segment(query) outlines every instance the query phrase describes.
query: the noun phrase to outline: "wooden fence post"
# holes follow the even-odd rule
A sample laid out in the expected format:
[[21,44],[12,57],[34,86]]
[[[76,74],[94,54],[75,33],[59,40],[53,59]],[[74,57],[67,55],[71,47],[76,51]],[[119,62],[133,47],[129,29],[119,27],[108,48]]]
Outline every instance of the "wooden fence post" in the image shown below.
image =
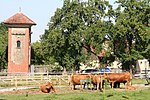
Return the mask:
[[26,79],[26,85],[28,85],[28,80],[29,76],[27,76]]
[[43,80],[43,75],[41,73],[41,83]]
[[15,87],[17,91],[17,76],[15,76]]

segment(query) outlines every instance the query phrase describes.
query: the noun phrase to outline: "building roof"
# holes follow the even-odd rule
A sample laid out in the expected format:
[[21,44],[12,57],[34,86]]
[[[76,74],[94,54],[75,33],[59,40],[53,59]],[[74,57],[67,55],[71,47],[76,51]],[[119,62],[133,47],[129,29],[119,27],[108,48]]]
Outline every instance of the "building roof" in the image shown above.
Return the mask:
[[[106,51],[103,49],[102,49],[97,56],[102,57],[105,55]],[[94,55],[95,53],[96,55],[95,50],[91,45],[90,48],[90,50]],[[88,47],[86,46],[83,47],[87,50],[88,50]]]
[[34,22],[25,15],[23,13],[19,12],[20,13],[17,13],[3,22],[6,24],[10,24],[17,25],[15,24],[19,25],[17,24],[28,25],[36,25],[36,23]]

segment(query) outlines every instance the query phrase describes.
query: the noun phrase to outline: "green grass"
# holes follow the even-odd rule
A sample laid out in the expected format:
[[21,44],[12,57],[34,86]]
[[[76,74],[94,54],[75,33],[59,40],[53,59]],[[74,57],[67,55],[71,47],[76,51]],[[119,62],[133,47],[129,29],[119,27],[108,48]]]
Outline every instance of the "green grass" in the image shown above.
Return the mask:
[[146,79],[132,79],[132,84],[147,84],[147,83]]
[[150,88],[148,88],[144,90],[138,90],[134,91],[126,90],[127,91],[116,90],[110,89],[105,91],[105,95],[104,92],[98,92],[100,91],[95,92],[91,91],[86,92],[84,91],[71,93],[57,94],[58,93],[54,94],[50,94],[52,93],[46,94],[33,94],[35,93],[31,94],[10,94],[8,95],[4,94],[0,94],[0,100],[149,100],[150,90]]

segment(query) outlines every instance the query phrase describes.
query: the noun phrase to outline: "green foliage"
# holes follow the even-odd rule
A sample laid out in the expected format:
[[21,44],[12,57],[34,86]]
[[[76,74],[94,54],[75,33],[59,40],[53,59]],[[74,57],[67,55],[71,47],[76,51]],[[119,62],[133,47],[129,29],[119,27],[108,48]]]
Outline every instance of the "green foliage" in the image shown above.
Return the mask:
[[[48,24],[49,27],[41,38],[41,51],[37,55],[42,51],[41,59],[43,59],[42,63],[46,64],[54,62],[58,62],[62,66],[68,68],[68,69],[73,68],[77,69],[80,62],[84,62],[88,59],[91,54],[97,56],[102,63],[109,63],[115,60],[115,59],[119,59],[125,66],[129,67],[132,63],[138,59],[142,59],[145,58],[150,60],[149,55],[150,57],[150,27],[149,29],[150,23],[150,13],[149,0],[119,0],[115,2],[119,5],[114,11],[111,4],[110,6],[109,1],[93,0],[82,1],[76,0],[65,0],[62,8],[56,10],[55,14],[51,18]],[[101,50],[105,50],[106,54],[102,57],[98,56]],[[108,46],[106,49],[103,44],[107,41]],[[113,24],[113,19],[115,21]],[[87,53],[85,53],[85,48]]]
[[7,64],[7,45],[8,41],[7,43],[8,40],[8,36],[7,38],[8,35],[6,26],[5,26],[2,24],[0,24],[0,70],[4,68],[5,68],[5,67]]
[[150,11],[149,0],[118,0],[117,2],[119,6],[118,7],[116,10],[116,15],[115,32],[112,36],[113,43],[114,53],[121,61],[126,63],[128,62],[131,66],[131,62],[135,60],[144,58],[149,59],[149,51],[146,51],[149,49],[150,37],[149,21],[150,17]]
[[43,54],[42,50],[41,46],[42,48],[41,43],[42,42],[40,42],[36,41],[38,42],[32,43],[31,54],[31,64],[37,65],[44,64],[44,59],[42,54]]
[[111,23],[109,19],[109,22],[103,20],[107,17],[111,17],[113,15],[105,13],[108,11],[110,12],[112,10],[112,6],[107,2],[105,1],[93,0],[95,1],[88,0],[88,2],[80,2],[77,0],[69,1],[71,0],[64,0],[64,4],[62,8],[57,10],[54,15],[51,19],[48,25],[49,25],[49,29],[45,30],[45,34],[41,37],[42,47],[43,45],[43,50],[46,56],[50,57],[50,56],[54,58],[57,63],[58,61],[60,65],[64,67],[75,68],[73,67],[78,67],[80,62],[84,62],[85,58],[86,58],[85,51],[83,51],[83,48],[87,49],[87,53],[93,51],[90,49],[94,49],[94,52],[91,52],[97,56],[99,53],[103,48],[103,43],[108,32],[107,26]]
[[81,56],[82,49],[81,51],[82,45],[81,39],[81,34],[79,30],[80,22],[81,22],[79,17],[80,15],[78,11],[81,7],[81,6],[78,2],[74,1],[75,2],[71,3],[68,1],[64,1],[64,7],[61,9],[57,9],[54,16],[51,18],[51,22],[49,24],[49,30],[45,30],[45,34],[42,36],[42,40],[44,53],[44,57],[48,57],[46,58],[53,57],[60,65],[65,66],[69,66],[78,65],[79,60],[85,57]]

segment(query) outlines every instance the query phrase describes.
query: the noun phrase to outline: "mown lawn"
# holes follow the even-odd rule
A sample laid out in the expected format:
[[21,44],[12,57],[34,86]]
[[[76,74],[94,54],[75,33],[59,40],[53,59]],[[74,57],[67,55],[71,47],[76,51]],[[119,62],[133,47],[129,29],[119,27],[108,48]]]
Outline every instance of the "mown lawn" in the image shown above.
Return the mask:
[[85,92],[85,91],[76,92],[72,93],[54,94],[51,93],[47,94],[41,93],[43,94],[25,94],[27,93],[23,94],[0,94],[0,100],[150,100],[150,88],[146,88],[148,89],[141,90],[137,90],[133,91],[129,90],[113,89],[106,90],[105,92],[101,92],[97,91],[98,92],[88,91]]
[[132,84],[147,84],[147,83],[146,79],[132,79]]

